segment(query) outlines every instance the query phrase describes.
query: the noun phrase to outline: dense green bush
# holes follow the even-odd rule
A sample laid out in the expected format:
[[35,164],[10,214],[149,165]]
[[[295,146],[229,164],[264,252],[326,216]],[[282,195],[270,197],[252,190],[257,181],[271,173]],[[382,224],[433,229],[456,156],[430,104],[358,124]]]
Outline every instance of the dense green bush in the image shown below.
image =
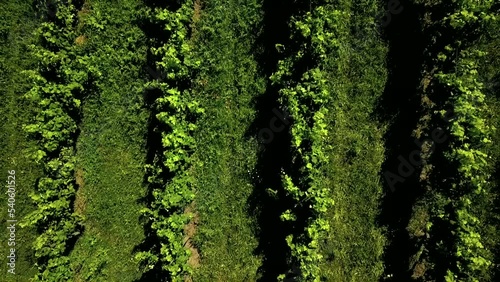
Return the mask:
[[[292,143],[291,148],[295,161],[292,165],[294,170],[298,171],[297,175],[287,171],[283,173],[284,188],[288,197],[294,200],[294,210],[286,210],[280,218],[287,221],[297,221],[297,212],[306,209],[306,229],[298,235],[289,234],[286,239],[292,253],[293,261],[300,265],[302,278],[306,281],[320,281],[321,274],[319,264],[323,258],[319,249],[319,242],[330,228],[329,223],[325,216],[328,210],[334,203],[330,196],[329,187],[324,187],[323,183],[319,181],[321,174],[319,167],[329,160],[324,151],[325,143],[328,134],[325,118],[328,112],[327,106],[333,94],[327,85],[327,75],[321,63],[328,56],[337,56],[343,31],[342,24],[349,17],[344,11],[336,9],[333,5],[316,5],[313,9],[303,15],[292,18],[290,25],[292,32],[292,38],[298,46],[297,50],[287,58],[279,62],[278,70],[271,78],[275,84],[280,85],[281,102],[290,114],[293,121],[291,128]],[[300,74],[302,64],[307,64],[307,70]],[[298,81],[292,78],[299,77]],[[281,279],[286,277],[282,274]]]
[[[36,42],[30,50],[38,65],[23,73],[32,87],[25,95],[34,119],[23,127],[34,146],[29,155],[44,169],[31,196],[37,209],[26,217],[22,225],[35,227],[39,234],[33,246],[38,272],[35,281],[69,281],[81,279],[105,279],[139,261],[146,268],[130,271],[132,276],[154,277],[166,281],[199,281],[284,280],[297,273],[302,281],[376,281],[385,270],[382,256],[386,239],[378,223],[383,185],[380,176],[386,150],[397,153],[411,147],[394,137],[406,136],[377,121],[376,112],[388,72],[385,64],[387,49],[376,26],[382,10],[380,1],[323,0],[270,2],[276,0],[127,1],[126,8],[103,1],[36,1],[32,4],[44,20],[35,31]],[[415,30],[400,28],[396,31],[421,33],[425,48],[414,74],[417,96],[401,98],[407,107],[393,109],[412,110],[399,125],[409,125],[408,135],[429,137],[435,128],[444,129],[448,141],[431,150],[426,142],[418,153],[423,162],[403,184],[419,191],[400,191],[409,217],[413,203],[413,218],[394,216],[400,229],[392,235],[405,250],[391,258],[411,264],[399,273],[420,281],[494,281],[500,249],[495,227],[500,221],[498,203],[498,159],[498,113],[498,41],[488,42],[498,31],[498,4],[492,0],[411,0],[402,2],[403,9],[415,15]],[[127,224],[105,236],[96,235],[119,217],[98,211],[119,198],[122,191],[136,185],[128,204],[138,196],[143,175],[148,189],[142,215],[146,218],[145,239],[134,260],[106,270],[106,263],[114,257],[96,241],[114,244],[134,222],[140,204],[126,216]],[[77,162],[89,175],[89,195],[100,195],[99,188],[115,189],[124,174],[135,174],[131,181],[106,201],[94,198],[88,216],[100,219],[85,221],[91,229],[71,256],[72,245],[83,230],[83,216],[74,210],[76,191],[75,172]],[[259,145],[253,128],[269,122],[266,101],[290,114],[290,131],[274,135],[274,144]],[[117,173],[102,183],[112,169],[96,172],[112,162],[97,154],[112,151],[115,144],[120,144],[112,158],[130,158],[137,162],[124,162]],[[0,19],[0,42],[6,42],[12,34],[9,17]],[[15,69],[1,49],[0,70],[10,76]],[[131,143],[114,140],[103,149],[99,144],[109,136],[116,140],[131,130]],[[77,161],[76,146],[80,129],[85,135],[82,146],[85,156]],[[393,38],[393,56],[421,56],[401,49]],[[146,60],[156,66],[148,71],[154,77],[143,84],[146,73],[139,69]],[[142,239],[138,227],[120,246]],[[90,261],[77,256],[99,253],[105,257]],[[281,239],[283,254],[268,256]],[[2,122],[12,121],[6,106],[1,108]],[[150,114],[148,135],[143,137],[147,110]],[[90,113],[82,126],[80,121],[84,107]],[[383,136],[388,127],[387,138],[395,139],[383,146]],[[272,11],[283,9],[283,15],[274,19]],[[135,143],[135,154],[122,153]],[[142,140],[150,147],[139,153]],[[289,36],[274,38],[281,31],[289,32]],[[196,235],[186,233],[187,226],[195,229]],[[3,86],[15,84],[0,77]],[[145,153],[148,164],[144,167],[141,153]],[[276,42],[276,50],[266,50]],[[397,267],[386,261],[393,272]],[[277,204],[269,209],[263,203]],[[95,138],[104,131],[111,134]],[[105,119],[106,125],[96,128]]]
[[[485,53],[475,48],[462,48],[464,38],[459,38],[452,44],[446,46],[444,52],[438,54],[438,61],[450,60],[458,50],[459,54],[458,58],[454,59],[455,68],[452,72],[442,71],[436,74],[438,81],[444,85],[451,95],[449,102],[453,108],[454,117],[449,128],[452,138],[451,149],[447,155],[450,161],[458,164],[458,174],[460,178],[452,185],[452,189],[461,190],[457,193],[460,197],[452,203],[454,210],[456,244],[455,248],[456,266],[447,271],[446,281],[480,281],[482,276],[487,273],[492,264],[483,245],[479,229],[481,224],[472,211],[472,206],[477,195],[485,192],[484,188],[489,178],[487,167],[489,158],[484,149],[491,141],[492,128],[486,124],[484,111],[486,106],[483,85],[479,80],[478,67],[478,62]],[[496,18],[490,11],[493,1],[478,3],[471,1],[464,1],[455,11],[443,19],[443,23],[456,30],[465,32],[471,26],[477,26],[479,33],[485,24]]]
[[433,21],[425,21],[423,29],[429,39],[426,51],[427,60],[426,79],[430,82],[423,88],[427,101],[422,103],[422,107],[429,111],[429,115],[420,120],[445,120],[437,125],[446,127],[445,136],[447,140],[445,148],[440,148],[428,158],[431,166],[431,172],[427,182],[427,189],[419,205],[426,206],[429,212],[429,217],[424,229],[428,237],[422,240],[423,245],[417,256],[423,261],[428,260],[426,279],[453,281],[483,281],[490,278],[492,263],[492,253],[483,246],[485,240],[482,236],[487,228],[486,223],[480,221],[477,207],[487,205],[485,201],[491,181],[491,159],[487,154],[494,128],[488,125],[486,118],[487,107],[481,75],[478,71],[478,61],[486,54],[479,43],[482,35],[487,33],[492,22],[496,20],[492,9],[493,1],[454,1],[448,5],[431,1],[418,1],[428,7],[427,14],[433,17]]
[[156,64],[159,72],[165,76],[155,81],[147,82],[146,89],[158,89],[161,94],[156,99],[152,108],[154,115],[155,131],[161,135],[161,148],[155,156],[152,164],[146,166],[148,180],[152,189],[153,200],[148,208],[143,211],[148,218],[160,245],[157,249],[138,253],[137,258],[145,262],[151,270],[158,264],[165,273],[165,277],[174,281],[184,281],[185,275],[192,273],[187,263],[191,252],[184,246],[183,239],[184,235],[183,230],[193,215],[185,213],[185,209],[194,200],[193,178],[189,170],[193,163],[191,155],[196,144],[191,134],[197,127],[193,120],[197,115],[202,114],[203,110],[190,94],[189,81],[200,62],[191,60],[192,47],[189,41],[191,32],[189,26],[193,11],[193,2],[183,0],[178,9],[159,8],[147,10],[148,15],[154,24],[160,25],[168,38],[161,47],[151,49],[152,54],[160,59]]
[[69,267],[68,251],[74,238],[80,234],[82,217],[74,212],[73,207],[76,186],[74,177],[75,163],[75,144],[82,99],[85,92],[84,85],[90,81],[93,68],[82,55],[80,47],[74,43],[79,34],[75,26],[76,7],[70,2],[65,4],[57,2],[57,13],[54,19],[44,23],[34,32],[38,39],[37,44],[32,46],[32,50],[38,61],[38,69],[25,72],[34,84],[30,91],[25,95],[34,105],[35,110],[33,122],[24,127],[26,131],[36,142],[38,147],[33,149],[31,153],[35,161],[43,165],[44,176],[39,179],[35,192],[31,197],[38,208],[26,217],[22,226],[36,226],[41,234],[33,244],[39,272],[34,280],[70,281],[72,273]]

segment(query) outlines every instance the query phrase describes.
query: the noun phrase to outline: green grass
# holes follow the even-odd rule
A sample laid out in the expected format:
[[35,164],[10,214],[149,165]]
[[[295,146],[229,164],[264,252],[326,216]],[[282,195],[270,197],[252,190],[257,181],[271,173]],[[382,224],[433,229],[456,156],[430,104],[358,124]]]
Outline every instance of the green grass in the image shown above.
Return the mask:
[[[488,193],[484,197],[482,205],[478,205],[476,211],[482,223],[481,235],[484,239],[485,248],[489,250],[494,254],[493,263],[498,265],[500,261],[500,235],[497,231],[500,221],[500,208],[499,204],[500,196],[499,190],[500,180],[499,168],[500,150],[500,97],[499,93],[500,88],[498,83],[500,76],[500,52],[497,46],[500,44],[500,38],[497,34],[493,34],[493,38],[485,38],[482,43],[488,55],[483,58],[479,72],[484,83],[485,88],[487,111],[486,119],[489,126],[494,126],[496,129],[492,135],[492,143],[487,152],[492,159],[490,171],[493,176],[490,184],[487,188]],[[494,267],[491,276],[491,281],[497,281],[500,276],[500,267]],[[500,22],[496,27],[500,29]]]
[[346,4],[341,8],[354,11],[350,20],[344,27],[347,37],[338,39],[344,43],[336,56],[331,56],[324,64],[330,78],[331,93],[334,97],[329,113],[329,148],[327,153],[331,160],[324,168],[324,185],[331,187],[331,196],[335,203],[328,213],[330,228],[327,238],[322,247],[322,252],[325,258],[321,266],[323,275],[326,281],[377,281],[383,273],[383,261],[382,256],[386,238],[377,222],[382,191],[382,187],[379,174],[384,157],[383,138],[383,125],[377,123],[373,116],[377,98],[382,95],[386,79],[385,62],[386,48],[380,39],[374,26],[370,26],[368,18],[375,20],[377,9],[377,1],[365,1],[361,3]]
[[[17,223],[26,215],[35,209],[28,195],[33,189],[36,180],[40,173],[40,168],[26,155],[25,150],[31,146],[21,126],[30,120],[29,114],[30,110],[22,96],[29,88],[21,71],[28,68],[33,61],[29,54],[27,46],[32,41],[32,32],[37,22],[29,3],[20,1],[9,1],[0,3],[0,109],[0,180],[2,184],[2,191],[6,191],[5,184],[7,177],[7,170],[16,170],[16,195],[15,210]],[[16,264],[15,275],[7,274],[7,255],[10,248],[7,244],[8,233],[7,228],[7,194],[2,192],[0,196],[0,226],[1,230],[0,237],[1,244],[0,249],[1,260],[0,269],[2,281],[26,281],[34,275],[36,271],[31,245],[36,235],[33,229],[16,227]]]
[[253,254],[258,242],[253,229],[256,220],[247,211],[247,201],[253,189],[250,173],[256,163],[257,141],[244,136],[245,132],[255,116],[255,111],[252,107],[252,98],[264,93],[264,79],[258,76],[256,63],[251,52],[254,38],[253,25],[257,23],[260,16],[257,2],[225,1],[214,0],[205,2],[206,6],[198,26],[199,36],[197,44],[198,52],[204,67],[198,80],[200,86],[195,93],[199,96],[206,111],[204,117],[199,123],[199,129],[196,136],[198,146],[195,155],[204,165],[195,169],[196,183],[196,196],[195,203],[200,222],[195,237],[195,241],[201,256],[201,267],[195,270],[193,281],[255,281],[261,258]]
[[144,237],[140,219],[141,199],[146,191],[143,184],[145,153],[145,140],[147,113],[142,108],[142,94],[139,90],[144,81],[140,80],[142,60],[145,56],[144,42],[141,31],[134,23],[138,1],[126,1],[122,2],[92,1],[91,17],[105,24],[102,31],[88,31],[88,49],[102,75],[97,82],[98,87],[83,104],[83,118],[77,146],[77,174],[84,177],[78,181],[83,182],[77,194],[76,207],[86,218],[84,222],[85,230],[71,254],[72,267],[75,272],[77,281],[133,281],[139,278],[142,274],[134,257],[135,247],[141,243]]
[[[283,253],[272,258],[269,251],[261,251],[259,246],[276,247],[281,235],[295,230],[287,230],[269,235],[278,221],[278,210],[290,203],[278,192],[274,202],[257,193],[262,188],[253,178],[255,174],[269,178],[262,183],[272,183],[282,162],[271,159],[278,154],[270,149],[291,144],[274,144],[270,147],[260,146],[250,131],[267,116],[258,97],[271,102],[274,89],[266,89],[270,81],[261,74],[271,69],[272,62],[258,62],[259,52],[276,54],[267,49],[273,44],[257,40],[279,40],[260,35],[276,33],[280,28],[263,25],[266,0],[207,0],[194,2],[201,5],[201,12],[196,8],[193,38],[195,59],[203,62],[200,71],[192,81],[195,87],[191,93],[206,111],[196,124],[193,176],[196,196],[193,204],[196,219],[194,245],[200,255],[191,278],[195,282],[265,281],[260,275],[272,275],[292,265],[280,265],[291,255],[278,246]],[[143,87],[147,74],[143,69],[150,43],[139,27],[140,7],[147,4],[141,0],[87,0],[91,8],[78,24],[84,36],[78,40],[100,75],[96,77],[89,97],[85,97],[77,145],[77,167],[75,178],[79,185],[74,208],[85,217],[83,234],[78,238],[69,256],[76,281],[140,281],[144,271],[134,257],[141,243],[147,242],[140,210],[148,205],[142,201],[148,187],[144,182],[144,167],[148,150],[146,142],[149,113],[143,97]],[[352,1],[328,1],[333,8],[348,11],[349,19],[335,27],[341,47],[318,64],[328,79],[329,91],[332,97],[327,118],[329,132],[324,152],[329,158],[317,180],[321,187],[328,187],[335,203],[326,215],[331,228],[319,247],[324,261],[319,265],[324,281],[379,281],[384,271],[383,253],[387,238],[378,222],[382,199],[381,169],[386,152],[383,137],[387,126],[376,121],[375,107],[384,89],[387,77],[386,59],[387,49],[374,25],[382,8],[376,0]],[[30,120],[31,107],[21,97],[29,88],[22,69],[36,69],[27,46],[33,39],[31,34],[39,23],[29,1],[11,0],[0,2],[0,181],[4,181],[8,170],[15,169],[17,173],[16,216],[19,221],[35,208],[29,197],[42,170],[24,152],[32,146],[21,126]],[[17,251],[16,276],[6,275],[7,235],[7,195],[0,192],[0,229],[1,281],[29,281],[36,273],[34,255],[31,246],[37,235],[31,228],[17,230]],[[500,254],[500,238],[495,228],[500,222],[498,203],[498,181],[497,176],[488,188],[488,197],[483,197],[474,212],[480,215],[485,246],[492,251],[498,265]],[[480,73],[487,86],[488,122],[500,128],[498,86],[499,42],[497,37],[493,43],[484,42],[492,53],[486,58]],[[489,152],[493,157],[490,170],[498,175],[500,130],[496,130]],[[430,196],[413,205],[426,211],[436,204]],[[416,213],[407,230],[411,233],[426,221]],[[266,160],[271,163],[272,172],[256,171]],[[269,209],[259,204],[272,202],[277,206]],[[262,201],[252,210],[250,206],[251,200]],[[500,275],[497,267],[493,275]],[[273,216],[268,223],[266,216]]]

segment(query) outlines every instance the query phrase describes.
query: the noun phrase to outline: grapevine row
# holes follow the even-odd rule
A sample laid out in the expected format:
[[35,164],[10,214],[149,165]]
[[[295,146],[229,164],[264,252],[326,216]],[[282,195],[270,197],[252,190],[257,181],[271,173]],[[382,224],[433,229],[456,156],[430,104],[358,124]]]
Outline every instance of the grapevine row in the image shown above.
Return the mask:
[[[451,186],[453,196],[449,200],[453,211],[450,213],[444,210],[440,211],[438,216],[445,218],[451,222],[454,236],[454,262],[447,271],[445,281],[480,281],[482,276],[492,265],[488,254],[483,245],[480,233],[481,223],[472,210],[478,195],[485,193],[485,187],[489,179],[488,170],[488,156],[485,152],[490,140],[493,129],[486,124],[484,116],[485,104],[485,96],[482,83],[480,84],[477,61],[486,54],[480,50],[466,46],[471,43],[463,40],[456,40],[444,47],[445,51],[438,54],[438,62],[443,65],[450,64],[455,65],[452,70],[440,70],[434,75],[437,80],[450,95],[447,103],[451,106],[454,116],[451,121],[448,129],[452,139],[449,150],[444,154],[451,163],[457,164],[457,173],[458,177]],[[496,18],[490,11],[493,1],[461,1],[456,4],[455,11],[447,15],[442,21],[443,27],[453,30],[454,34],[466,33],[472,29],[481,32],[483,26]]]
[[77,134],[77,124],[80,116],[81,102],[85,90],[83,85],[87,84],[92,79],[88,71],[93,69],[82,56],[80,46],[75,45],[75,40],[79,35],[75,27],[77,10],[70,0],[65,3],[56,1],[57,13],[49,11],[49,21],[43,23],[34,33],[38,40],[37,45],[32,45],[32,51],[38,61],[38,69],[25,72],[34,84],[25,96],[34,104],[36,110],[33,122],[24,126],[25,130],[38,145],[30,153],[35,161],[42,165],[44,176],[39,179],[36,190],[31,197],[38,208],[25,218],[21,226],[35,226],[41,234],[36,238],[33,246],[37,263],[38,270],[35,281],[69,281],[72,273],[67,255],[71,241],[81,233],[82,216],[74,212],[73,205],[76,186],[74,175],[75,167],[75,145]]
[[[325,71],[322,62],[326,60],[327,56],[339,56],[340,43],[338,37],[343,31],[340,27],[342,22],[348,20],[348,14],[331,6],[332,1],[322,1],[322,5],[318,4],[304,15],[293,17],[291,23],[292,39],[298,46],[297,50],[279,63],[277,72],[272,75],[271,79],[275,84],[281,86],[279,91],[281,103],[287,109],[293,121],[291,128],[292,148],[294,161],[292,165],[299,172],[297,177],[292,176],[293,172],[283,171],[283,185],[287,196],[294,202],[294,208],[285,211],[280,218],[285,221],[292,221],[305,220],[305,229],[298,235],[289,234],[286,239],[291,252],[294,263],[298,263],[303,281],[320,281],[320,271],[319,264],[322,259],[319,249],[320,241],[325,238],[325,233],[330,229],[326,214],[329,208],[334,204],[330,196],[330,187],[323,187],[320,180],[322,176],[321,167],[329,160],[324,151],[328,134],[327,127],[328,105],[332,97]],[[300,73],[300,68],[307,63],[307,69]],[[300,77],[296,83],[293,79],[294,75]],[[282,274],[281,279],[286,277]]]
[[184,281],[186,275],[190,274],[191,270],[187,263],[191,252],[183,246],[184,228],[191,218],[190,214],[185,213],[185,209],[194,199],[193,176],[190,172],[190,168],[193,164],[192,154],[195,144],[192,134],[196,127],[195,120],[198,115],[204,113],[198,103],[191,99],[189,84],[194,70],[198,67],[199,63],[191,59],[192,48],[189,39],[191,31],[190,24],[193,12],[193,1],[180,1],[179,6],[175,8],[151,8],[147,10],[148,16],[155,24],[161,25],[168,38],[159,48],[151,47],[151,53],[160,59],[155,63],[163,78],[146,83],[146,89],[157,89],[160,94],[153,103],[152,110],[154,116],[155,132],[161,136],[161,147],[156,153],[152,164],[146,165],[148,181],[152,191],[152,203],[142,211],[148,218],[158,244],[149,250],[138,253],[137,258],[146,264],[149,269],[161,269],[162,276],[170,281]]

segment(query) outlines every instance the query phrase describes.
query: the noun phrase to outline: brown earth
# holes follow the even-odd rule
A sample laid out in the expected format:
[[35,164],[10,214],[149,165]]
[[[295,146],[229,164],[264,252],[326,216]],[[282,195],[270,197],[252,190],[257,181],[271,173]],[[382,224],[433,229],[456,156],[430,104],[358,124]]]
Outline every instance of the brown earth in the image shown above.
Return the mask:
[[186,214],[191,214],[194,216],[189,223],[185,226],[184,231],[185,235],[184,240],[184,244],[191,252],[191,256],[187,263],[194,268],[198,267],[200,264],[200,256],[198,251],[192,242],[192,240],[196,232],[196,228],[199,222],[199,217],[198,213],[194,211],[194,203],[193,203],[187,207],[185,211]]
[[[200,255],[198,249],[194,245],[192,241],[196,232],[196,228],[199,222],[199,216],[195,209],[195,204],[191,203],[185,210],[185,214],[191,214],[192,218],[190,222],[184,227],[184,233],[185,235],[183,241],[186,248],[190,250],[191,254],[190,258],[188,260],[188,265],[193,268],[196,268],[200,266]],[[192,277],[186,277],[185,282],[192,282]]]
[[83,214],[85,210],[86,204],[86,200],[83,194],[83,190],[85,185],[84,182],[84,174],[83,169],[80,168],[75,171],[75,177],[77,186],[76,196],[75,194],[74,208],[75,212],[79,214]]
[[87,40],[86,36],[85,35],[81,35],[79,36],[75,39],[75,43],[76,45],[80,45],[80,46],[84,44]]
[[201,16],[201,11],[202,7],[201,0],[196,0],[194,3],[194,9],[193,20],[192,18],[193,23],[197,23],[200,20]]
[[197,38],[198,30],[197,32],[196,26],[199,21],[200,21],[201,17],[202,5],[201,0],[195,0],[194,5],[194,10],[192,18],[191,26],[191,40],[193,40]]
[[[185,210],[185,214],[191,214],[192,218],[188,224],[184,228],[184,233],[185,235],[183,240],[185,248],[190,249],[191,255],[187,262],[190,267],[195,268],[200,267],[200,255],[198,250],[193,243],[193,239],[196,232],[196,228],[199,222],[199,214],[195,210],[195,204],[193,201]],[[191,26],[191,40],[195,41],[197,34],[196,24],[200,21],[201,16],[202,6],[201,0],[195,0],[194,5],[194,9]],[[185,278],[185,282],[192,282],[192,277],[188,276]]]

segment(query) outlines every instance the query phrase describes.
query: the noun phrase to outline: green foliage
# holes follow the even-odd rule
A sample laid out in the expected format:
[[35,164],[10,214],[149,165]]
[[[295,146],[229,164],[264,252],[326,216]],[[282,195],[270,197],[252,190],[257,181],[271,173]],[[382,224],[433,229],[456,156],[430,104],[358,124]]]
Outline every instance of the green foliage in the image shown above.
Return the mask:
[[36,191],[30,196],[38,208],[26,217],[21,226],[35,226],[42,232],[33,244],[39,272],[34,280],[67,281],[72,278],[69,268],[69,260],[66,256],[70,240],[79,235],[83,217],[73,211],[73,201],[75,194],[75,182],[74,178],[75,162],[75,154],[74,150],[78,118],[84,89],[83,85],[89,80],[87,66],[74,42],[77,34],[73,26],[75,13],[75,9],[71,2],[67,4],[58,3],[58,12],[54,21],[42,23],[40,27],[35,31],[35,36],[39,39],[38,44],[32,46],[32,51],[38,60],[38,69],[26,72],[34,85],[25,96],[37,109],[33,122],[24,126],[25,131],[37,142],[37,148],[32,149],[32,156],[35,161],[43,165],[44,176],[39,179]]
[[[22,124],[30,122],[34,118],[31,114],[32,106],[23,98],[23,94],[27,92],[31,86],[22,71],[34,67],[35,61],[28,47],[35,41],[32,34],[40,22],[35,16],[35,11],[29,1],[20,1],[15,0],[0,2],[0,93],[0,171],[4,172],[10,170],[16,170],[16,200],[15,205],[7,205],[8,193],[0,193],[0,202],[6,204],[0,206],[0,229],[5,230],[11,223],[7,222],[8,219],[15,219],[19,221],[36,208],[28,196],[41,174],[40,167],[25,152],[27,148],[33,146],[33,141],[28,138],[22,128]],[[16,248],[16,256],[15,275],[11,275],[7,271],[10,267],[5,263],[0,266],[0,272],[2,272],[2,281],[28,281],[37,271],[34,261],[32,246],[37,234],[35,228],[20,228],[16,228],[16,240],[15,245],[7,245],[9,233],[4,231],[0,235],[0,240],[5,243],[0,249],[6,256],[9,248]],[[15,210],[15,218],[10,218],[8,211],[12,206]],[[6,179],[5,174],[1,177],[3,184]]]
[[[270,78],[280,90],[280,102],[290,115],[293,122],[290,130],[292,155],[290,168],[283,171],[282,181],[287,199],[282,199],[292,202],[291,208],[283,212],[280,218],[296,228],[286,239],[292,255],[290,265],[300,265],[301,281],[370,281],[379,279],[383,271],[382,256],[385,239],[376,222],[382,188],[379,182],[379,173],[383,159],[382,131],[379,124],[370,116],[374,109],[377,97],[382,94],[385,81],[384,61],[385,49],[373,24],[379,9],[377,1],[364,1],[358,4],[347,1],[313,1],[310,5],[306,5],[292,17],[289,25],[292,33],[289,44],[277,46],[286,57],[279,62],[278,70]],[[283,274],[278,278],[283,279],[287,276]]]
[[256,189],[252,173],[257,165],[258,155],[258,141],[252,136],[248,136],[249,129],[257,116],[256,101],[259,96],[264,94],[266,81],[259,64],[260,43],[258,38],[262,25],[262,0],[245,1],[233,0],[212,0],[196,2],[202,4],[202,10],[193,16],[193,50],[196,60],[201,61],[199,73],[192,78],[194,83],[193,95],[199,100],[205,110],[194,136],[197,145],[193,155],[197,164],[193,169],[196,190],[195,209],[199,218],[193,242],[201,258],[192,276],[193,281],[256,281],[260,278],[263,258],[258,252],[259,237],[256,235],[258,227],[255,213],[251,212],[249,206]]
[[190,30],[189,26],[193,11],[193,7],[191,1],[183,1],[178,10],[160,9],[148,10],[148,14],[152,17],[152,21],[161,26],[168,35],[168,40],[158,48],[151,48],[152,54],[161,58],[157,63],[158,69],[165,74],[166,81],[153,81],[146,84],[146,88],[159,90],[162,94],[155,100],[152,111],[155,115],[157,126],[154,131],[161,133],[161,149],[155,157],[154,164],[146,166],[149,184],[153,187],[152,194],[154,200],[143,212],[149,219],[153,230],[161,245],[159,249],[138,253],[136,257],[147,264],[150,269],[158,265],[165,271],[165,275],[173,281],[183,281],[186,274],[191,274],[191,269],[186,265],[191,252],[183,246],[184,226],[191,220],[191,215],[185,213],[185,208],[194,200],[193,177],[189,171],[193,163],[191,156],[195,143],[192,133],[198,128],[191,118],[203,114],[203,109],[192,98],[189,87],[185,87],[194,71],[199,66],[199,62],[191,60],[192,48],[189,41]]
[[491,142],[489,138],[493,129],[486,125],[484,118],[484,95],[482,91],[482,85],[478,80],[477,66],[476,61],[481,52],[461,51],[461,59],[458,63],[455,72],[447,74],[441,72],[437,76],[440,82],[448,86],[452,94],[450,102],[453,106],[455,117],[450,126],[450,131],[454,139],[451,151],[448,155],[450,161],[459,162],[458,171],[461,178],[452,188],[462,190],[460,199],[454,204],[457,220],[456,226],[457,230],[456,254],[457,260],[457,274],[449,270],[446,278],[449,282],[458,279],[467,279],[467,281],[479,281],[480,274],[487,272],[492,263],[486,256],[478,228],[481,224],[476,216],[471,213],[471,207],[474,194],[484,193],[484,187],[489,177],[487,173],[488,157],[483,148]]
[[[164,281],[256,281],[265,258],[255,254],[258,243],[256,216],[248,214],[249,196],[256,187],[251,170],[257,165],[258,143],[247,132],[259,109],[254,108],[254,99],[266,91],[266,82],[259,67],[268,68],[267,62],[258,62],[263,44],[257,40],[263,29],[275,29],[263,22],[266,1],[179,1],[143,9],[144,1],[124,1],[126,7],[100,0],[86,1],[79,12],[75,6],[78,2],[56,0],[57,13],[35,29],[36,43],[29,48],[38,65],[23,73],[32,87],[24,96],[29,109],[34,108],[33,119],[23,127],[35,147],[30,148],[30,156],[44,170],[31,197],[37,209],[25,218],[22,226],[36,227],[40,232],[33,245],[38,271],[35,281],[106,280],[122,270],[129,271],[132,260],[111,271],[105,267],[108,262],[121,260],[130,250],[103,249],[111,245],[123,246],[140,237],[140,227],[133,228],[140,203],[131,204],[138,196],[142,172],[147,176],[151,202],[141,211],[151,227],[153,246],[136,254],[136,260],[147,266],[145,272],[159,270]],[[372,116],[376,100],[383,90],[386,72],[384,64],[385,49],[375,28],[375,15],[380,11],[378,0],[348,1],[319,0],[288,2],[293,6],[289,26],[292,37],[276,46],[283,56],[270,80],[279,91],[279,103],[291,115],[290,137],[291,163],[284,166],[281,176],[282,191],[273,187],[267,189],[286,206],[279,217],[291,229],[285,240],[291,255],[288,266],[299,265],[302,281],[375,281],[383,271],[381,257],[385,240],[376,220],[381,191],[378,174],[383,161],[382,128]],[[490,249],[495,243],[493,225],[480,209],[493,196],[491,175],[498,133],[485,116],[495,110],[488,108],[487,85],[482,84],[479,64],[488,54],[477,43],[486,33],[498,30],[498,17],[494,0],[455,0],[451,1],[415,0],[426,8],[423,32],[430,32],[426,54],[431,56],[423,72],[437,98],[428,93],[422,96],[434,99],[424,111],[436,110],[432,116],[420,116],[421,120],[434,120],[441,109],[452,108],[455,115],[447,129],[451,139],[442,163],[432,163],[440,152],[427,159],[434,167],[431,176],[452,175],[428,190],[417,219],[412,220],[409,229],[436,237],[419,238],[418,256],[447,257],[446,269],[432,272],[429,281],[485,281],[496,262]],[[21,68],[13,67],[5,43],[12,38],[12,18],[1,16],[0,21],[0,69],[9,79],[0,78],[2,88],[15,87],[5,98],[10,107],[25,104],[14,102],[16,82],[24,78],[11,74]],[[69,256],[70,245],[80,234],[84,217],[73,208],[76,195],[75,171],[78,163],[88,173],[91,220],[85,221],[87,235]],[[158,94],[150,106],[153,133],[159,144],[150,163],[143,167],[142,147],[146,110],[140,111],[143,90]],[[164,77],[143,84],[140,67],[150,57]],[[194,206],[200,220],[192,246],[186,247],[185,225],[194,218],[188,211]],[[149,20],[147,27],[160,27],[162,34],[146,43],[136,21],[140,16]],[[14,132],[16,118],[7,117],[3,104],[0,113],[2,131]],[[201,267],[196,271],[188,263],[194,247],[202,255]],[[123,218],[116,214],[118,201],[128,210],[122,227],[112,226]],[[77,135],[81,129],[85,137],[78,145],[83,152],[76,154]],[[35,1],[35,6],[46,13],[45,1]],[[81,122],[84,101],[89,115]],[[116,140],[130,132],[130,141]],[[260,247],[269,248],[263,237]]]
[[118,278],[122,281],[132,281],[140,279],[143,272],[138,262],[133,259],[133,253],[144,238],[144,229],[139,219],[144,205],[141,200],[145,193],[144,176],[145,150],[148,113],[144,106],[143,89],[145,74],[143,68],[146,58],[147,47],[144,34],[137,22],[142,18],[141,9],[144,4],[140,0],[110,1],[85,1],[77,16],[78,40],[74,40],[81,50],[83,61],[92,75],[90,83],[85,84],[85,97],[82,101],[81,120],[78,124],[79,134],[76,146],[76,172],[79,188],[75,197],[75,209],[85,217],[83,234],[79,237],[69,255],[72,273],[75,281],[108,281]]
[[[319,5],[311,11],[300,17],[296,17],[291,19],[292,38],[299,47],[296,51],[287,58],[279,62],[278,71],[270,77],[274,83],[280,86],[281,103],[287,108],[294,122],[291,128],[292,144],[291,149],[296,160],[294,166],[299,165],[300,177],[294,177],[288,172],[283,173],[283,183],[286,194],[295,202],[294,209],[309,209],[311,215],[307,220],[304,232],[297,236],[291,234],[287,236],[286,240],[291,250],[293,258],[300,266],[302,278],[306,281],[320,281],[321,274],[319,265],[323,258],[319,248],[319,241],[325,237],[325,233],[330,229],[329,222],[324,218],[327,212],[334,202],[330,197],[329,187],[323,187],[320,182],[321,172],[320,167],[326,163],[328,159],[324,152],[328,133],[325,118],[328,113],[327,106],[333,95],[327,85],[326,74],[320,62],[328,56],[338,56],[340,34],[345,31],[341,29],[341,22],[348,20],[348,14],[341,10],[336,9],[331,5]],[[300,75],[300,81],[295,81],[290,77],[296,70],[296,64],[301,63],[304,59],[308,60],[308,69]],[[287,210],[282,216],[282,220],[297,220],[294,211]],[[281,279],[286,277],[281,275]]]
[[[480,80],[477,61],[486,53],[473,47],[477,40],[477,34],[481,34],[497,16],[491,10],[494,1],[461,1],[456,4],[455,10],[447,15],[440,23],[444,30],[449,29],[455,34],[461,34],[462,38],[453,38],[451,44],[447,45],[441,53],[437,54],[437,63],[441,67],[435,75],[437,80],[449,94],[447,105],[453,109],[454,116],[448,129],[452,137],[450,148],[445,155],[449,162],[457,165],[457,178],[450,187],[455,191],[449,202],[453,210],[451,214],[443,209],[437,211],[438,216],[450,221],[455,239],[454,244],[454,262],[451,269],[447,270],[445,281],[480,281],[489,271],[492,265],[491,256],[484,246],[481,234],[482,224],[474,210],[479,195],[486,193],[485,188],[490,178],[488,167],[489,157],[486,152],[487,148],[491,142],[491,136],[494,129],[487,124],[485,118],[485,95],[483,91],[484,87]],[[454,68],[445,68],[445,64],[451,64]]]

